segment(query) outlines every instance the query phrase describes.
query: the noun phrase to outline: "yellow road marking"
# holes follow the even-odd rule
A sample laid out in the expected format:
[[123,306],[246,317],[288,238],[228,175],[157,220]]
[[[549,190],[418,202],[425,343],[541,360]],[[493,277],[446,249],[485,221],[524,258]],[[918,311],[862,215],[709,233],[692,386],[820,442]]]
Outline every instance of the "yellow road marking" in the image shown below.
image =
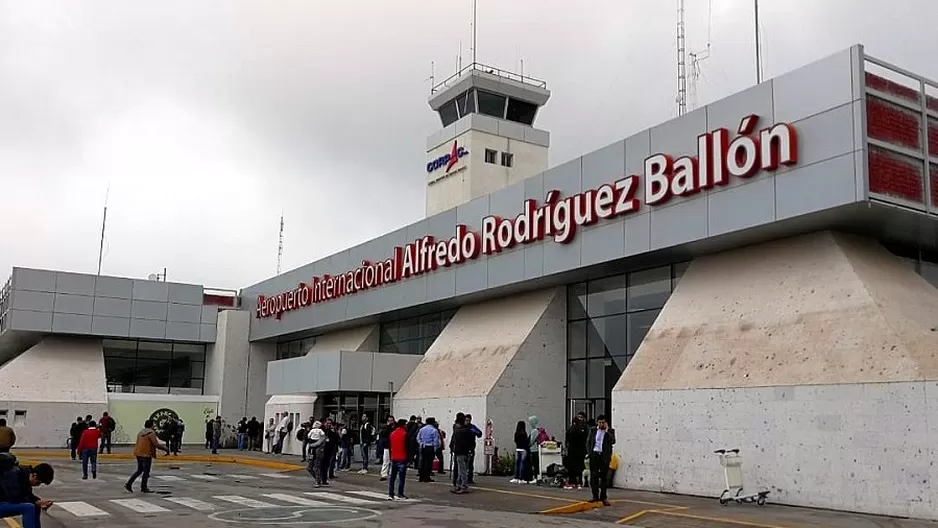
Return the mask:
[[491,488],[474,486],[471,489],[519,496],[566,502],[571,503],[578,503],[583,501],[553,496],[536,494]]
[[540,511],[541,514],[566,514],[577,513],[599,508],[603,506],[601,502],[594,502],[580,501],[573,503]]
[[647,513],[653,513],[687,518],[707,521],[724,523],[757,528],[788,528],[788,527],[743,521],[721,517],[713,517],[684,513],[680,513],[676,511],[666,511],[658,510],[656,511],[650,511]]
[[642,510],[633,514],[618,520],[615,524],[624,524],[630,522],[639,518],[646,514],[653,513],[663,513],[673,511],[688,510],[688,507],[680,506],[672,506],[665,509],[658,510],[654,509],[650,510]]
[[8,527],[13,528],[23,528],[23,527],[16,519],[12,518],[4,518],[4,520],[8,526]]
[[682,509],[689,509],[685,507],[672,504],[660,503],[646,501],[627,499],[615,499],[609,501],[612,503],[623,503],[640,504],[647,505],[656,506],[662,509],[669,509],[673,508]]

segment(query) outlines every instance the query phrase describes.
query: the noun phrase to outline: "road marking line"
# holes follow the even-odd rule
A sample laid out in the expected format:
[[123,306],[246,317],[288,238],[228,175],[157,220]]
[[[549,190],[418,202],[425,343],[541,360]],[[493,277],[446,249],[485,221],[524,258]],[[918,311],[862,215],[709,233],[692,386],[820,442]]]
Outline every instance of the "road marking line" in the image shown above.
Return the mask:
[[681,517],[699,520],[753,527],[756,528],[788,528],[781,526],[750,522],[721,517],[712,517],[685,513],[681,513],[674,511],[666,511],[656,510],[648,512],[649,513]]
[[259,477],[251,475],[235,474],[229,474],[227,476],[233,479],[247,480],[256,479]]
[[325,499],[352,504],[361,505],[368,505],[375,504],[374,501],[362,499],[354,497],[350,497],[334,493],[326,492],[306,492],[304,494]]
[[185,497],[166,497],[165,500],[200,511],[214,511],[215,506],[211,504],[198,499]]
[[170,510],[154,504],[138,499],[112,499],[111,502],[139,513],[156,513],[169,512]]
[[55,505],[73,515],[79,517],[104,516],[110,515],[109,513],[85,502],[81,501],[73,501],[69,502],[56,502]]
[[152,477],[153,478],[164,481],[184,481],[185,479],[177,476],[169,475],[157,475]]
[[[386,500],[389,494],[377,492],[364,490],[351,490],[347,492],[353,494],[380,500]],[[416,499],[412,499],[408,502],[421,502]]]
[[188,475],[192,478],[209,481],[219,480],[219,477],[210,475],[196,474],[192,474],[194,475]]
[[287,479],[291,478],[291,476],[280,474],[282,473],[262,473],[261,476],[272,478],[281,479]]
[[543,510],[538,513],[542,514],[564,514],[577,513],[599,508],[603,506],[601,502],[580,501],[570,504],[568,504]]
[[216,499],[253,508],[260,508],[277,507],[277,505],[236,495],[226,495],[222,496],[215,496]]
[[270,494],[263,494],[264,497],[304,506],[313,506],[317,507],[332,506],[328,503],[287,494],[279,493],[274,493]]
[[23,528],[23,527],[16,519],[12,518],[4,518],[3,520],[5,521],[9,528]]
[[689,510],[689,507],[679,506],[672,506],[672,507],[659,510],[653,509],[646,510],[642,510],[626,517],[620,519],[616,521],[616,524],[624,524],[635,520],[647,514],[658,513],[665,513],[673,511]]
[[[518,496],[543,499],[571,503],[577,503],[582,502],[581,500],[555,496],[531,493],[519,492],[494,488],[474,486],[470,489],[475,490],[486,491]],[[452,484],[444,483],[444,485],[450,485]]]

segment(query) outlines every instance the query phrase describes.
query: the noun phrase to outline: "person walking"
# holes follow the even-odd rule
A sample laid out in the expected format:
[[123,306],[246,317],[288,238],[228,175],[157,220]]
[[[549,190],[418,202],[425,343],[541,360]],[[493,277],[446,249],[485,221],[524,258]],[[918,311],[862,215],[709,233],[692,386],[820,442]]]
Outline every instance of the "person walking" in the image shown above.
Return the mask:
[[431,477],[432,473],[432,465],[435,454],[440,442],[440,437],[436,427],[436,422],[434,418],[428,417],[424,426],[420,428],[417,434],[417,441],[420,449],[419,460],[419,482],[435,482]]
[[220,445],[221,440],[222,426],[222,421],[220,416],[216,416],[216,417],[212,424],[212,454],[218,454],[218,449]]
[[16,436],[14,430],[7,426],[7,422],[5,418],[0,418],[0,453],[9,453],[12,447],[14,447],[16,442]]
[[[391,462],[391,467],[389,477],[389,500],[409,500],[404,492],[408,462],[410,458],[408,451],[408,422],[403,419],[398,420],[394,429],[389,435],[388,442],[389,447],[387,457]],[[397,481],[397,494],[395,497],[395,481]]]
[[78,416],[70,428],[70,453],[72,461],[77,459],[77,454],[78,444],[81,437],[81,433],[88,427],[80,416]]
[[585,459],[587,455],[587,444],[589,431],[585,424],[585,413],[579,412],[574,418],[571,425],[566,432],[565,439],[567,454],[563,465],[568,469],[568,481],[564,488],[567,489],[581,489],[583,485],[582,479],[585,468]]
[[145,421],[143,429],[138,433],[135,444],[134,453],[137,463],[136,471],[132,474],[124,486],[125,490],[132,493],[133,491],[133,484],[138,477],[141,477],[141,492],[146,493],[152,493],[148,486],[152,461],[156,456],[156,449],[164,450],[168,455],[169,451],[168,447],[158,439],[154,426],[153,420],[149,419]]
[[98,422],[98,430],[100,431],[101,439],[99,451],[99,454],[103,454],[106,448],[108,454],[111,454],[112,439],[112,435],[116,428],[116,421],[105,411]]
[[602,502],[606,507],[610,504],[607,498],[607,476],[612,457],[612,448],[615,443],[615,436],[614,429],[609,428],[604,415],[599,415],[596,419],[596,426],[590,430],[586,446],[589,450],[590,476],[590,484],[593,502]]
[[453,431],[452,448],[452,453],[455,459],[457,476],[455,486],[451,491],[456,494],[464,494],[469,491],[468,476],[468,459],[472,444],[474,441],[474,436],[470,428],[465,424],[465,415],[461,412],[456,415],[455,427]]
[[519,420],[516,426],[516,430],[514,436],[514,441],[516,449],[515,454],[515,467],[514,478],[509,481],[512,483],[520,484],[527,482],[525,473],[526,461],[530,446],[530,439],[527,433],[524,420]]
[[101,432],[93,420],[88,424],[88,428],[83,431],[79,440],[78,449],[82,467],[83,479],[87,481],[89,461],[91,466],[92,478],[96,480],[97,459],[98,451],[102,436]]

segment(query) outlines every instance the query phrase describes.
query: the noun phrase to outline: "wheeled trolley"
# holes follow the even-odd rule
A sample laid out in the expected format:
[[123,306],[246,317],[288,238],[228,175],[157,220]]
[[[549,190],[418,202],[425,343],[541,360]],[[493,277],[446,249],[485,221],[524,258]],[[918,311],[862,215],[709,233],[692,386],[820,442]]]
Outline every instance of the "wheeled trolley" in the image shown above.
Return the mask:
[[724,506],[730,501],[734,501],[738,503],[749,503],[754,502],[761,507],[766,503],[766,497],[769,493],[768,490],[755,493],[745,494],[743,492],[742,457],[739,455],[740,449],[720,449],[713,452],[719,455],[721,465],[724,469],[725,487],[719,498],[720,504]]

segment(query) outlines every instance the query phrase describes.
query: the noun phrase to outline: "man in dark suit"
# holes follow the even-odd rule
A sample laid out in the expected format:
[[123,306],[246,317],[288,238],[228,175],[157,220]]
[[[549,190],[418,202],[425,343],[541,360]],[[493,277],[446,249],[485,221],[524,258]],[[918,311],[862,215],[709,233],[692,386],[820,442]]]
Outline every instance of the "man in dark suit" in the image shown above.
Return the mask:
[[586,449],[589,455],[590,467],[590,483],[592,494],[592,502],[602,502],[606,507],[610,504],[607,498],[607,478],[609,467],[612,457],[612,449],[615,442],[615,434],[613,429],[609,428],[604,415],[599,415],[596,419],[596,426],[590,429]]

